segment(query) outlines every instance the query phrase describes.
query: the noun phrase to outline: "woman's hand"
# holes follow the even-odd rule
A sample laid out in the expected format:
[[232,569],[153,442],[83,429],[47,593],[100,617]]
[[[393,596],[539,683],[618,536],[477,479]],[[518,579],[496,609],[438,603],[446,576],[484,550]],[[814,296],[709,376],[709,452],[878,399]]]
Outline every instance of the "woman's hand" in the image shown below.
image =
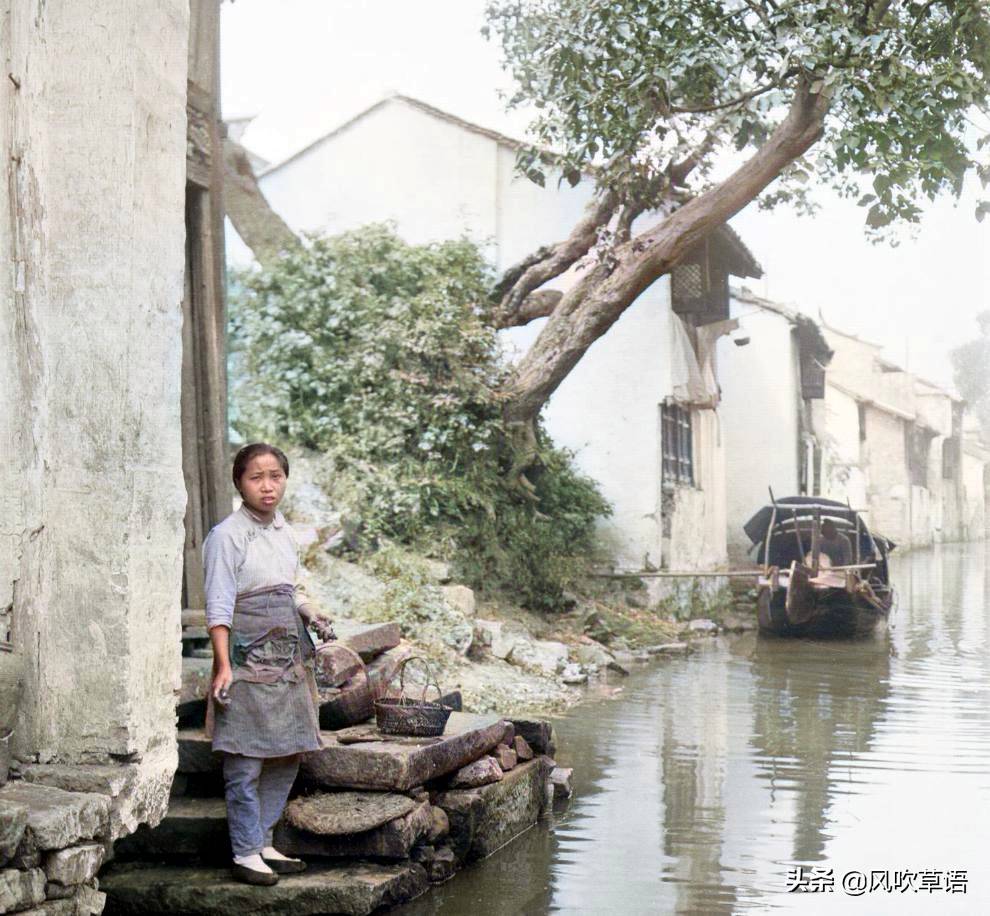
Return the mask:
[[311,625],[322,641],[326,642],[336,640],[336,636],[330,619],[326,617],[317,616],[312,619]]
[[229,653],[229,627],[224,625],[216,625],[209,630],[213,651],[213,677],[211,692],[214,699],[221,703],[226,702],[220,695],[221,691],[227,691],[232,683],[232,672]]
[[221,695],[222,691],[225,696],[232,682],[232,671],[229,664],[222,664],[217,666],[216,672],[214,675],[212,685],[212,695],[216,701],[223,703],[226,697]]

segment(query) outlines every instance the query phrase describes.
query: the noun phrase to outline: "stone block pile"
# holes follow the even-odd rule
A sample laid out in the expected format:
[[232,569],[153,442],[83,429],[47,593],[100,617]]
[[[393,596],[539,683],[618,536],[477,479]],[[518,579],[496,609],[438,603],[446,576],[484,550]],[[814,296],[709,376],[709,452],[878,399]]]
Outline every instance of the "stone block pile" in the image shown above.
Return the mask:
[[[20,916],[95,916],[103,911],[105,896],[99,889],[97,873],[104,861],[112,833],[112,797],[94,792],[76,792],[17,778],[0,788],[0,914],[16,913]],[[45,776],[44,770],[58,770],[63,780],[77,767],[27,767],[35,778]]]
[[188,681],[180,697],[179,765],[168,812],[158,827],[141,829],[115,844],[115,862],[100,875],[109,914],[198,913],[335,913],[362,914],[402,903],[451,878],[463,865],[492,854],[537,822],[548,811],[554,797],[553,733],[549,723],[452,712],[443,735],[433,738],[394,737],[379,733],[372,717],[372,701],[383,695],[400,663],[412,653],[392,624],[341,628],[337,635],[364,660],[365,668],[334,688],[321,688],[322,749],[305,756],[291,802],[276,830],[275,847],[310,863],[306,873],[281,877],[276,888],[248,887],[229,878],[230,852],[218,757],[213,755],[202,727],[203,708],[195,706],[195,695],[204,685],[193,655],[185,659]]

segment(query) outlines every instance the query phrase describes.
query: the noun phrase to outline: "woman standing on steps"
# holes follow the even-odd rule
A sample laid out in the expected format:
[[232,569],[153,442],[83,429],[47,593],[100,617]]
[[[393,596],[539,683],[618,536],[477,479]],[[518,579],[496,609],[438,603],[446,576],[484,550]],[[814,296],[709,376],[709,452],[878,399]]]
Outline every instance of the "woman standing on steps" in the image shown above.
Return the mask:
[[323,639],[334,638],[330,621],[315,614],[296,584],[299,554],[291,529],[277,508],[285,491],[290,466],[283,451],[262,442],[243,447],[235,456],[232,477],[243,501],[240,508],[211,530],[203,546],[207,624],[214,652],[214,671],[208,715],[213,751],[223,752],[223,773],[235,878],[248,884],[274,885],[279,875],[303,871],[306,863],[286,857],[273,848],[272,830],[282,813],[299,767],[299,755],[320,748],[316,687],[312,672],[313,643],[306,626],[312,624]]

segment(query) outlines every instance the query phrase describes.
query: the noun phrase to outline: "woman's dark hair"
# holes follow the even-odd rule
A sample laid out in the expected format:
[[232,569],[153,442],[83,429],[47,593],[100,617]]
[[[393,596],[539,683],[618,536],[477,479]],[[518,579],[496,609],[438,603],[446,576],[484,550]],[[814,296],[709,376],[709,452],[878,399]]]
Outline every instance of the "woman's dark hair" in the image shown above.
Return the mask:
[[289,462],[285,453],[276,447],[266,443],[251,443],[241,448],[237,453],[234,459],[232,473],[232,478],[235,488],[240,492],[240,480],[246,471],[248,464],[255,458],[261,455],[271,455],[275,457],[286,477],[289,477]]

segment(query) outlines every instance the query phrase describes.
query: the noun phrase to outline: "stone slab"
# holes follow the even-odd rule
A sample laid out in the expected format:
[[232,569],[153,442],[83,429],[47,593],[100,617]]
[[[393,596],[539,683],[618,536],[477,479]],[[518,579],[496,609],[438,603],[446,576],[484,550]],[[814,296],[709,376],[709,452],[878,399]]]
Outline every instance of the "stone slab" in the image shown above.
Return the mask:
[[178,730],[178,763],[177,772],[185,774],[208,773],[219,773],[221,769],[221,758],[219,754],[214,754],[212,750],[212,740],[207,737],[203,728],[184,728]]
[[460,862],[472,861],[492,854],[537,822],[546,809],[546,785],[551,763],[544,757],[537,757],[504,774],[501,781],[475,789],[453,790],[437,794],[433,802],[447,813],[450,826],[450,833],[447,841]]
[[133,765],[81,765],[25,764],[21,766],[21,776],[26,782],[48,786],[71,792],[103,794],[115,798],[131,786],[137,777],[137,767]]
[[319,793],[294,799],[286,807],[284,818],[294,828],[325,836],[337,836],[362,833],[409,814],[417,805],[410,796],[393,793],[344,791],[331,793]]
[[550,782],[553,788],[553,794],[554,800],[570,798],[573,792],[572,784],[573,772],[573,768],[554,767],[550,774]]
[[400,644],[400,645],[382,654],[367,665],[368,680],[374,699],[378,699],[386,695],[390,683],[396,675],[401,662],[415,654],[412,646],[408,644]]
[[461,788],[475,788],[499,781],[503,778],[503,770],[494,756],[484,756],[458,770],[451,781],[451,786]]
[[320,703],[319,708],[319,721],[321,729],[333,730],[352,726],[365,721],[373,714],[373,704],[374,698],[369,680],[364,672],[352,678],[339,687],[323,688],[319,690]]
[[154,829],[142,824],[133,834],[119,839],[114,848],[116,861],[194,859],[212,863],[229,863],[231,855],[226,815],[226,806],[223,798],[189,798],[180,796],[171,798],[165,818]]
[[111,799],[107,796],[93,793],[68,792],[57,788],[34,784],[19,780],[9,783],[0,790],[0,808],[7,803],[23,804],[28,810],[27,833],[38,850],[61,849],[83,840],[88,840],[104,835],[108,826]]
[[253,887],[235,882],[226,870],[171,866],[120,866],[109,869],[101,879],[101,887],[107,894],[106,915],[150,916],[157,914],[204,916],[312,916],[331,913],[360,916],[416,898],[428,888],[425,870],[415,863],[393,864],[349,863],[315,865],[300,875],[284,876],[274,887]]
[[328,788],[350,788],[379,790],[406,791],[453,772],[491,750],[503,739],[504,723],[499,717],[456,713],[451,714],[443,736],[430,739],[396,739],[364,744],[339,744],[332,732],[323,732],[325,747],[305,756],[302,763],[303,772],[315,784]]
[[0,806],[0,866],[4,865],[15,853],[23,837],[27,825],[28,811],[26,806],[9,802]]
[[364,668],[364,663],[358,655],[346,646],[335,642],[327,642],[318,645],[314,663],[314,675],[318,687],[338,687],[362,672]]
[[[77,900],[73,897],[65,899],[54,899],[46,900],[37,907],[26,910],[19,911],[16,916],[80,916]],[[103,910],[93,912],[98,913]]]
[[51,852],[45,858],[43,867],[49,882],[66,886],[80,885],[96,876],[99,869],[103,862],[105,851],[101,844],[83,844]]
[[367,624],[348,621],[335,621],[334,628],[339,642],[357,652],[365,662],[369,662],[385,652],[398,646],[401,640],[401,628],[397,623],[391,622]]
[[535,753],[553,757],[556,752],[555,737],[552,724],[546,720],[510,719],[516,734],[522,736]]
[[36,868],[24,871],[9,869],[0,870],[0,913],[8,913],[13,912],[37,905],[45,900],[45,879],[44,872]]
[[402,860],[409,858],[414,845],[429,834],[433,825],[432,807],[427,801],[415,804],[413,810],[404,816],[388,822],[372,830],[348,836],[323,836],[294,828],[283,821],[276,829],[275,844],[278,849],[288,855],[332,858],[369,858]]

